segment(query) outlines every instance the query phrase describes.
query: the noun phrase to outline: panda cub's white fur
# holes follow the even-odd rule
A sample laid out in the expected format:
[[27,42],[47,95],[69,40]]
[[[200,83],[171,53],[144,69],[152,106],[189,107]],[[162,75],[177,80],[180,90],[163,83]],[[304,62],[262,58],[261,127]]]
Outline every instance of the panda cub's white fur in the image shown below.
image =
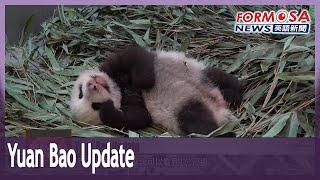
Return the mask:
[[[94,110],[92,107],[92,103],[96,103],[103,102],[110,99],[114,101],[114,106],[119,109],[120,108],[121,96],[120,90],[116,83],[106,74],[97,70],[87,70],[81,73],[75,82],[72,91],[70,106],[73,115],[75,120],[81,122],[94,125],[101,124],[102,122],[99,116],[99,112]],[[108,86],[109,91],[104,86]]]
[[222,95],[216,86],[202,82],[202,71],[205,67],[202,63],[198,62],[194,59],[186,57],[184,53],[172,51],[167,52],[165,51],[157,51],[154,62],[155,74],[155,85],[151,90],[143,91],[143,96],[148,110],[155,124],[159,124],[176,133],[181,134],[181,129],[178,120],[177,113],[183,105],[187,103],[188,100],[193,99],[202,102],[211,112],[213,119],[218,126],[222,125],[227,121],[235,118],[227,107]]

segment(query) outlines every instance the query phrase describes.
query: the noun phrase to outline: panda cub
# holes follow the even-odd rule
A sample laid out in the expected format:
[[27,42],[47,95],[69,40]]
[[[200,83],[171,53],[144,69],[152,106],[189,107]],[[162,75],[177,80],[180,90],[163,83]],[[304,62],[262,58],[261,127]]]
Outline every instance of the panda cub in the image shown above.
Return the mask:
[[237,106],[241,103],[242,96],[240,84],[237,78],[231,75],[214,68],[207,68],[201,63],[191,58],[187,58],[184,53],[173,51],[161,51],[151,52],[139,47],[132,47],[119,52],[115,58],[106,62],[102,65],[101,70],[107,73],[112,79],[116,79],[123,74],[127,74],[130,80],[130,84],[142,90],[142,95],[145,103],[154,123],[162,125],[169,130],[182,135],[193,133],[207,134],[219,127],[228,121],[235,118],[229,110],[228,105]]
[[[228,107],[228,104],[235,106],[240,104],[242,99],[240,88],[240,84],[236,78],[219,70],[211,68],[206,68],[203,64],[198,62],[194,59],[188,58],[182,53],[173,51],[169,52],[163,51],[149,52],[142,48],[134,47],[125,50],[117,54],[115,58],[107,61],[101,66],[100,70],[106,73],[108,82],[113,82],[117,84],[122,97],[128,96],[127,92],[122,90],[126,85],[135,89],[139,97],[143,98],[143,103],[137,104],[126,103],[140,110],[136,112],[128,111],[122,108],[123,104],[119,108],[118,104],[120,96],[115,96],[116,93],[109,93],[110,97],[107,101],[104,95],[100,94],[101,98],[99,106],[99,119],[104,123],[110,126],[119,128],[119,126],[124,125],[129,129],[133,126],[134,122],[139,124],[139,128],[147,127],[150,122],[150,115],[153,122],[161,125],[169,130],[181,135],[184,135],[192,133],[207,134],[234,118]],[[122,114],[140,113],[142,109],[144,116],[135,116],[129,119]],[[75,114],[81,112],[80,107],[72,108]],[[119,118],[122,123],[118,124]],[[131,122],[129,127],[127,121]]]
[[108,126],[120,129],[122,128],[129,129],[139,129],[147,127],[152,123],[151,118],[145,106],[145,104],[142,98],[141,91],[127,84],[127,85],[121,87],[116,83],[105,73],[98,70],[87,70],[79,75],[73,86],[70,105],[71,110],[75,120],[87,124],[97,125],[102,123]]

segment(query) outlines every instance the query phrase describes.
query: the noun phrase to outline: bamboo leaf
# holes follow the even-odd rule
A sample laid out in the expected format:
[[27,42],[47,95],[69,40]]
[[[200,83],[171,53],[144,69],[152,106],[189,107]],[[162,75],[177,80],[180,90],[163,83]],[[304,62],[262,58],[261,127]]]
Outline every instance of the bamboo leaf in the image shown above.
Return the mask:
[[239,121],[233,120],[226,122],[225,124],[214,131],[207,136],[209,137],[222,135],[227,133],[232,132],[232,131],[235,127],[235,126],[239,124]]
[[277,134],[281,132],[281,131],[285,126],[292,113],[290,111],[289,113],[277,115],[276,115],[271,118],[277,122],[262,136],[265,137],[273,137],[277,135]]
[[27,108],[31,110],[38,111],[40,109],[37,104],[32,103],[22,95],[21,94],[17,94],[17,93],[8,89],[6,89],[6,92],[18,102],[20,103]]
[[299,123],[297,115],[297,112],[293,112],[293,113],[290,119],[290,126],[288,134],[288,137],[297,137],[298,133]]
[[45,46],[45,51],[50,62],[51,66],[55,72],[56,71],[61,70],[61,69],[52,51],[52,50]]
[[307,81],[309,80],[314,81],[315,77],[315,72],[311,72],[310,71],[306,72],[287,72],[279,73],[278,77],[280,77],[278,78],[282,80],[293,81]]
[[139,137],[139,134],[133,131],[130,131],[129,129],[128,133],[129,137]]

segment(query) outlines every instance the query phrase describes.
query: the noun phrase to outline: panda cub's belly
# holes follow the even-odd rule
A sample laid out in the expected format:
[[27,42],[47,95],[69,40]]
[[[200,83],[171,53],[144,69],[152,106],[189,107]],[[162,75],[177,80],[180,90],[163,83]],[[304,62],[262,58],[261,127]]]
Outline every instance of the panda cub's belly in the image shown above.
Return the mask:
[[185,103],[192,98],[193,99],[201,99],[199,94],[196,89],[190,86],[186,86],[185,82],[181,81],[170,83],[157,84],[154,88],[147,92],[143,92],[143,96],[148,110],[152,118],[154,123],[159,124],[163,126],[169,130],[173,131],[179,134],[181,133],[178,121],[177,114],[178,112]]
[[204,98],[202,93],[196,85],[198,82],[200,86],[200,78],[201,66],[189,66],[183,63],[183,61],[178,59],[174,61],[165,57],[158,56],[154,61],[155,73],[155,85],[152,89],[143,92],[143,96],[145,101],[146,106],[155,124],[159,124],[172,131],[176,133],[180,134],[181,132],[177,115],[182,107],[190,100],[196,100],[201,102],[206,103],[206,98]]

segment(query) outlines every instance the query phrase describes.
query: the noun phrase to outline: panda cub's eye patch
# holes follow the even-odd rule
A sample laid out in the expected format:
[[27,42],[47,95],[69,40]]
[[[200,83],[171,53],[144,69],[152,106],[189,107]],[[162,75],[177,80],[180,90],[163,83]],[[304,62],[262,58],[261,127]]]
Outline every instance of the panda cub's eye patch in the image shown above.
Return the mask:
[[82,86],[81,84],[79,87],[80,94],[79,92],[79,99],[81,99],[83,97]]

